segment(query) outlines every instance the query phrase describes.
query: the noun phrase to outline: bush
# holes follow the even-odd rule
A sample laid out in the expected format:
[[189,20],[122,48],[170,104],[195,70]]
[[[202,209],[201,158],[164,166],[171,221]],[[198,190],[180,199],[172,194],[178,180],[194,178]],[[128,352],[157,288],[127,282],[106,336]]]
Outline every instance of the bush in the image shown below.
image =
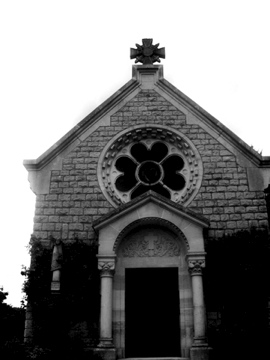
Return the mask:
[[235,354],[235,358],[246,358],[258,357],[259,352],[266,351],[265,346],[268,333],[268,314],[269,278],[269,239],[267,231],[251,229],[250,231],[242,231],[230,236],[225,236],[221,239],[209,241],[206,246],[207,256],[207,265],[205,271],[205,292],[206,306],[209,317],[208,322],[208,331],[209,343],[214,349],[217,359],[230,358]]
[[[56,294],[52,293],[50,288],[52,277],[51,269],[52,249],[47,242],[44,242],[32,236],[30,242],[29,251],[31,255],[31,265],[29,269],[24,269],[23,273],[26,277],[23,288],[26,295],[26,300],[31,307],[33,322],[33,342],[37,347],[35,351],[31,356],[34,358],[35,354],[44,349],[44,354],[39,356],[47,356],[47,349],[51,349],[55,353],[59,352],[62,353],[68,347],[67,344],[79,348],[90,344],[90,338],[93,342],[97,341],[98,333],[99,307],[99,278],[96,255],[97,251],[97,244],[81,241],[77,239],[71,242],[63,243],[63,258],[61,272],[61,286],[60,293]],[[83,339],[79,347],[76,337],[79,332],[80,339]],[[72,328],[76,328],[76,331],[71,331]]]

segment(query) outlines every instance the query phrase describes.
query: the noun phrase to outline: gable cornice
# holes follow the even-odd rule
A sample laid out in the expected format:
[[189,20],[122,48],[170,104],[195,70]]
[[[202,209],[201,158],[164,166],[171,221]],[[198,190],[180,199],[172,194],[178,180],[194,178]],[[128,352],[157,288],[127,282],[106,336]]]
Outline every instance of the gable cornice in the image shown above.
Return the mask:
[[37,159],[25,160],[24,159],[23,164],[28,171],[33,171],[40,170],[56,157],[66,148],[74,141],[78,140],[82,133],[83,133],[91,126],[95,123],[102,117],[131,93],[138,88],[139,88],[140,84],[137,80],[132,79],[128,82],[105,101],[82,120],[67,133],[58,141],[39,157]]
[[76,142],[80,142],[80,136],[94,124],[108,113],[112,109],[137,89],[143,88],[141,73],[149,73],[149,71],[156,74],[155,87],[163,92],[180,104],[196,117],[200,119],[207,127],[212,129],[216,133],[218,137],[229,143],[233,147],[237,149],[242,155],[253,163],[257,167],[266,168],[270,168],[270,156],[262,156],[249,146],[235,134],[210,114],[169,82],[163,78],[163,69],[161,65],[143,66],[133,66],[133,78],[111,96],[76,125],[58,141],[39,157],[36,159],[24,160],[23,164],[28,171],[39,171],[47,165],[71,144]]
[[199,117],[201,121],[216,132],[217,136],[222,138],[241,153],[247,158],[255,165],[259,167],[270,167],[270,156],[263,156],[258,153],[224,125],[215,118],[173,85],[165,79],[160,79],[156,84],[156,86],[166,93],[177,102],[187,109],[188,111],[192,113],[197,117]]

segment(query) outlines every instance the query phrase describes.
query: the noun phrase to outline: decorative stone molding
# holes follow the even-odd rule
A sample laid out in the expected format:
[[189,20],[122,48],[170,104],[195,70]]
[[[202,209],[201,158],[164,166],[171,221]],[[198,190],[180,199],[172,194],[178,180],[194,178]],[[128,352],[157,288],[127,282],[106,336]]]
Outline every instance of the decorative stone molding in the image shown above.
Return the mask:
[[206,267],[205,266],[205,260],[189,260],[188,263],[189,270],[192,276],[197,275],[202,275],[202,268]]
[[101,277],[106,276],[113,276],[115,268],[115,262],[110,260],[106,261],[98,261],[98,268],[100,271],[100,273]]
[[187,239],[181,230],[176,226],[172,223],[170,221],[159,218],[153,217],[147,217],[135,221],[130,224],[123,229],[119,234],[114,244],[113,250],[116,252],[118,247],[120,243],[133,229],[144,226],[153,225],[157,226],[166,230],[171,230],[173,234],[175,234],[179,239],[183,240],[186,245],[186,248],[189,249],[189,244]]
[[[189,204],[195,196],[200,188],[202,177],[202,162],[199,153],[193,143],[183,134],[166,126],[156,125],[149,125],[147,126],[136,126],[131,130],[125,130],[113,138],[104,149],[99,159],[98,172],[98,177],[101,189],[108,200],[115,207],[130,200],[149,188],[157,192],[175,202],[185,206]],[[160,143],[166,150],[163,157],[157,159],[151,158],[151,152],[157,154],[153,149],[159,145]],[[171,170],[171,162],[176,165],[177,161],[170,161],[172,158],[179,159],[178,166],[169,177],[164,168],[167,162],[167,168]],[[142,147],[138,153],[147,153],[145,160],[141,159],[139,161],[133,146]],[[148,184],[143,179],[151,173],[157,173],[153,181]],[[178,180],[172,183],[172,187],[169,180],[172,176],[176,176]],[[143,166],[148,170],[149,174],[143,175],[144,171]],[[182,185],[178,187],[174,185],[178,183]],[[131,169],[126,173],[125,168]],[[132,172],[134,172],[134,176],[130,177]],[[144,186],[143,190],[138,189]],[[154,168],[149,170],[149,166]],[[131,183],[131,187],[126,186]]]
[[98,270],[100,270],[100,276],[103,277],[109,277],[113,276],[115,268],[115,260],[116,256],[114,255],[102,255],[98,254],[97,256],[98,260]]
[[161,235],[156,239],[135,239],[131,238],[123,245],[122,253],[124,257],[172,257],[180,255],[180,246],[178,240],[171,239],[167,239]]
[[201,276],[202,274],[202,269],[205,268],[205,254],[207,253],[197,253],[199,254],[193,253],[189,253],[186,258],[187,258],[187,260],[189,271],[192,277],[193,276]]

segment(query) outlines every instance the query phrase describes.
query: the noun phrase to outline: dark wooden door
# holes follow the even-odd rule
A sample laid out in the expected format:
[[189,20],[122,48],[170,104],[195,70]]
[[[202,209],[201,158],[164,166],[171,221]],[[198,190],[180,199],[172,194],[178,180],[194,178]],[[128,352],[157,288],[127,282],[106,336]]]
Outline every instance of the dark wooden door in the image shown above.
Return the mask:
[[180,356],[179,308],[178,281],[178,268],[141,268],[139,269],[126,269],[126,284],[125,289],[126,293],[125,304],[126,323],[125,330],[125,335],[126,357],[157,357]]

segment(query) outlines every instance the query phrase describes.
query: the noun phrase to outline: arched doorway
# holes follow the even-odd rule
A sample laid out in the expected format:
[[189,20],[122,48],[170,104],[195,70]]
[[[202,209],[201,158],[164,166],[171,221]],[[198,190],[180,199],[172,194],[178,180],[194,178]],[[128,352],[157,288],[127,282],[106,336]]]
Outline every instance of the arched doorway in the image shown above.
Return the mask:
[[[172,354],[176,354],[179,348],[181,359],[196,359],[200,357],[208,359],[208,347],[205,335],[205,314],[202,277],[202,269],[205,265],[203,230],[208,224],[207,219],[151,191],[106,214],[103,218],[97,220],[93,226],[98,235],[99,246],[98,259],[98,267],[100,271],[101,288],[100,337],[96,351],[109,359],[123,359],[126,355],[131,356],[133,347],[142,340],[133,340],[142,326],[138,320],[138,325],[132,323],[132,317],[126,318],[126,309],[131,312],[135,305],[129,298],[139,293],[144,294],[148,291],[147,298],[150,304],[159,296],[157,292],[163,288],[163,293],[172,291],[169,297],[178,290],[176,306],[170,306],[163,297],[165,305],[157,305],[158,309],[178,308],[179,314],[174,309],[172,317],[177,318],[177,324],[174,330],[174,336],[180,341],[172,343],[165,342],[166,346],[174,349]],[[140,315],[146,300],[142,297],[134,303],[142,302],[138,311]],[[143,348],[142,354],[153,353],[149,345],[149,349]],[[137,331],[128,333],[127,327],[137,327]],[[177,290],[171,290],[176,282],[178,276],[178,286]],[[126,289],[131,285],[131,293],[126,295]],[[165,349],[159,348],[159,354],[163,353]],[[135,283],[141,284],[136,290]],[[152,291],[148,289],[151,281]],[[155,320],[162,322],[158,316]],[[166,280],[157,281],[160,277]],[[151,310],[156,307],[151,304]],[[162,327],[167,327],[164,321]],[[146,314],[140,318],[145,319]],[[151,326],[150,320],[147,326]]]
[[118,357],[180,357],[187,347],[186,338],[186,330],[192,328],[193,324],[192,320],[188,313],[192,305],[190,277],[185,259],[187,252],[187,245],[181,233],[176,231],[169,222],[161,219],[151,218],[132,225],[130,230],[123,237],[116,251],[117,256],[114,279],[113,302],[113,331]]

